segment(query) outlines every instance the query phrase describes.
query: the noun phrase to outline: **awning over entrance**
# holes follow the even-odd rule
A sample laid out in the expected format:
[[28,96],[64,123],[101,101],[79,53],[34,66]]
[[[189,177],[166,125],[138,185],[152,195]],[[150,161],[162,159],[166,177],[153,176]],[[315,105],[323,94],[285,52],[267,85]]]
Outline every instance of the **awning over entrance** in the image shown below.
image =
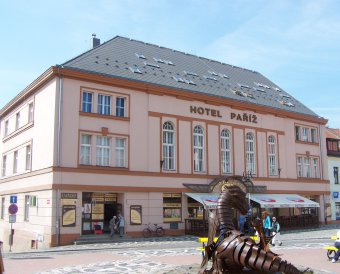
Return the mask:
[[217,205],[217,201],[219,196],[219,193],[184,193],[188,196],[192,198],[197,201],[203,205],[205,209],[215,209]]
[[305,207],[319,207],[318,203],[310,200],[299,195],[295,194],[250,194],[250,199],[255,202],[260,204],[261,208],[287,208],[300,207],[298,208]]

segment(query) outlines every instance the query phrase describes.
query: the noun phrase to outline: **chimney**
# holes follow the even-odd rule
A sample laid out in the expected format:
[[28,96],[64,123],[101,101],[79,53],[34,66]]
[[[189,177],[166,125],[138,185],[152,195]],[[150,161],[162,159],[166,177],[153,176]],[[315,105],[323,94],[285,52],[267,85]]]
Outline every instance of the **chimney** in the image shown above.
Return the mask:
[[92,48],[94,48],[100,45],[100,39],[96,38],[96,34],[92,34]]

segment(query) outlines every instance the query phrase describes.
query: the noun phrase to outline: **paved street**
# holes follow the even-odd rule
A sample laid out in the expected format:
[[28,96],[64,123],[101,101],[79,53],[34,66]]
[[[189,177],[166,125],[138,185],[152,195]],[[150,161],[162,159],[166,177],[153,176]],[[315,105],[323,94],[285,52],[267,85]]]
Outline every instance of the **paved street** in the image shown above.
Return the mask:
[[[6,253],[4,260],[6,274],[21,274],[42,273],[46,274],[83,273],[146,273],[152,274],[170,273],[174,274],[185,273],[197,273],[201,259],[201,255],[198,249],[197,237],[184,237],[162,238],[151,240],[140,239],[102,244],[76,245],[62,247],[52,248],[48,250],[38,250],[37,252],[11,253]],[[329,236],[336,234],[337,228],[323,228],[318,230],[292,233],[283,233],[282,237],[283,245],[279,247],[274,247],[273,251],[278,253],[283,258],[298,266],[308,266],[316,270],[317,274],[340,273],[340,262],[334,264],[329,261],[326,256],[326,252],[322,247],[333,243]]]

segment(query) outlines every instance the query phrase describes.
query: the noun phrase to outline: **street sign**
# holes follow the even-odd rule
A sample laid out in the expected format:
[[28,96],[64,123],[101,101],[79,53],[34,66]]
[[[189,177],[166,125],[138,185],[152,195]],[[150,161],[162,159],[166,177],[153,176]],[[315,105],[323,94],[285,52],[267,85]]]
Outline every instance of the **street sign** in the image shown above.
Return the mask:
[[15,204],[11,204],[8,209],[9,213],[12,214],[16,214],[18,210],[18,206]]
[[17,196],[10,196],[10,203],[12,204],[16,204],[17,202]]
[[15,214],[13,215],[9,215],[9,223],[15,223],[16,221],[16,215]]

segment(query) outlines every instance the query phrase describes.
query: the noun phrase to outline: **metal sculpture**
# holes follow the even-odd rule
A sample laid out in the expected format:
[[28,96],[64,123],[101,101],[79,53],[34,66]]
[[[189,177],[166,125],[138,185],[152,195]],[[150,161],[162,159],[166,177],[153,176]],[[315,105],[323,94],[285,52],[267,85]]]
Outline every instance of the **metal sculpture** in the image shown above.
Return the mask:
[[[209,215],[209,228],[208,243],[206,249],[205,256],[203,259],[199,273],[223,274],[232,273],[242,273],[244,267],[263,273],[272,273],[299,274],[314,273],[308,268],[301,271],[287,261],[282,259],[275,253],[270,251],[268,243],[272,237],[266,238],[263,232],[262,225],[262,220],[258,220],[252,223],[254,227],[258,232],[261,242],[257,244],[249,237],[236,230],[232,220],[234,215],[233,208],[238,210],[242,214],[247,214],[248,208],[248,204],[246,198],[246,189],[238,179],[233,181],[228,181],[228,186],[223,190],[218,199],[216,211],[211,211]],[[217,242],[212,242],[219,224],[220,232]],[[212,260],[212,267],[208,271],[206,268],[209,260]]]

